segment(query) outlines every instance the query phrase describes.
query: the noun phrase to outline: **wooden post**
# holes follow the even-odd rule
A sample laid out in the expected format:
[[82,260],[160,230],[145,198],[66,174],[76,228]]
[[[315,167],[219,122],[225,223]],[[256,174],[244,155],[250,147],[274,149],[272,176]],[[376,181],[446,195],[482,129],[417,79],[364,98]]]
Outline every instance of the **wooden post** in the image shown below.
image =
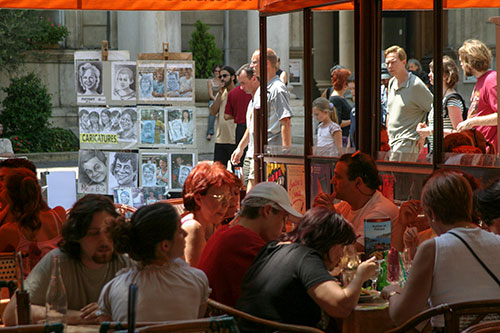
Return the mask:
[[[310,199],[311,193],[310,189],[311,187],[311,161],[308,156],[312,155],[313,135],[312,110],[312,75],[305,75],[304,80],[304,113],[305,117],[304,122],[305,145],[304,150],[304,177],[306,206],[306,210],[310,208],[311,198]],[[312,35],[313,19],[310,7],[303,10],[303,21],[304,61],[304,66],[307,74],[308,70],[312,71],[312,42],[313,38]]]
[[162,47],[164,60],[168,60],[169,58],[169,43],[167,42],[163,42]]
[[[500,17],[492,17],[488,20],[495,24],[496,44],[496,62],[497,74],[500,67],[500,59],[498,55],[500,54]],[[498,131],[500,127],[500,116],[497,108],[497,110],[497,141],[500,143],[500,131]],[[497,100],[500,95],[500,76],[497,75]],[[500,150],[499,152],[500,144],[498,144],[495,148],[496,150],[497,156],[500,156]]]
[[102,61],[107,61],[108,59],[108,52],[109,44],[107,40],[103,40],[101,44]]

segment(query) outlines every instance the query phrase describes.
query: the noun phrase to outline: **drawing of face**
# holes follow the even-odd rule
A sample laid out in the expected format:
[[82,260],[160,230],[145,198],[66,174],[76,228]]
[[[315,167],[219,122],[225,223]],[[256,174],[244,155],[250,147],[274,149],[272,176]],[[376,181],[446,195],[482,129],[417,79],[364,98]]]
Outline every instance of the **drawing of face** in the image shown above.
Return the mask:
[[120,119],[120,124],[123,130],[127,130],[131,129],[133,125],[132,122],[130,115],[127,113],[123,113]]
[[106,165],[100,160],[96,157],[94,157],[89,160],[83,164],[84,171],[93,183],[100,183],[104,181],[106,176]]
[[132,183],[134,180],[135,175],[134,168],[133,168],[131,160],[127,160],[126,162],[122,162],[120,159],[116,160],[115,167],[113,171],[116,179],[119,185],[121,186]]
[[153,134],[153,124],[149,122],[148,122],[144,124],[144,128],[143,129],[144,133],[144,137],[147,138],[152,138]]
[[184,121],[189,121],[189,112],[186,110],[184,110],[183,113],[183,117]]
[[107,113],[106,112],[102,112],[104,113],[101,113],[101,121],[103,125],[107,125],[109,123],[110,119]]
[[82,113],[80,120],[81,122],[85,124],[89,124],[89,114],[84,112],[85,113]]
[[141,91],[146,92],[150,91],[152,87],[152,85],[151,81],[146,78],[144,78],[140,80],[140,83]]
[[153,168],[148,166],[145,166],[143,169],[143,176],[144,182],[150,184],[154,182],[154,177],[155,177]]
[[167,166],[167,164],[164,160],[160,159],[159,165],[162,170],[165,170]]
[[90,121],[93,126],[98,126],[99,122],[99,116],[96,112],[92,112],[90,115]]
[[128,204],[130,200],[130,196],[128,192],[124,191],[123,190],[120,194],[120,203],[124,204]]
[[122,73],[118,75],[117,82],[120,89],[124,89],[128,88],[133,81],[129,76],[128,74]]
[[88,69],[84,71],[82,76],[81,77],[81,84],[83,88],[85,91],[89,90],[93,90],[96,89],[97,78],[96,74],[93,70],[89,69]]
[[162,69],[159,69],[154,75],[154,79],[158,82],[163,82],[164,78],[164,73]]
[[179,179],[181,183],[184,183],[190,172],[190,169],[186,167],[182,167],[181,170],[180,174]]

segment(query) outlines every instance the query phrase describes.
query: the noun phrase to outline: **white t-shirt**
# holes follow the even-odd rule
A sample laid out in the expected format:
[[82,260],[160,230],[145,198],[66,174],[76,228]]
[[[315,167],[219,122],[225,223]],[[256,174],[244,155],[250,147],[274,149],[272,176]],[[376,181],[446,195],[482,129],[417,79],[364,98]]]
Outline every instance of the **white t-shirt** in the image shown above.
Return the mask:
[[327,124],[320,123],[317,128],[317,147],[322,147],[321,152],[325,152],[320,155],[336,156],[339,154],[337,147],[333,138],[335,132],[341,131],[341,127],[335,122],[331,122]]
[[131,283],[137,284],[138,292],[136,318],[137,322],[146,321],[189,320],[198,318],[200,305],[206,303],[211,290],[208,284],[208,280],[204,272],[190,266],[180,258],[162,266],[150,265],[141,268],[133,268],[119,272],[115,278],[105,285],[99,298],[99,314],[111,316],[112,321],[127,321],[128,289]]
[[339,213],[344,216],[344,218],[352,224],[355,232],[358,237],[357,242],[364,246],[364,219],[389,217],[391,220],[391,225],[393,226],[397,223],[399,214],[399,208],[391,201],[384,196],[381,192],[377,190],[370,200],[361,208],[353,211],[350,205],[345,200],[335,205],[335,210]]
[[260,86],[256,91],[249,103],[247,107],[246,118],[247,129],[249,130],[249,140],[248,147],[246,155],[247,158],[253,158],[254,152],[254,109],[260,109]]

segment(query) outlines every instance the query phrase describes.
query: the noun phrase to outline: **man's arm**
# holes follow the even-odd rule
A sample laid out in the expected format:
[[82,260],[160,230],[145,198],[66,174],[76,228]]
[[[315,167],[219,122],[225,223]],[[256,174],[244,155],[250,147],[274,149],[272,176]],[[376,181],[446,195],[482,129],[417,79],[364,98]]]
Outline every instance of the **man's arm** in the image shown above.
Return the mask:
[[248,128],[247,128],[237,147],[233,152],[231,156],[231,162],[234,166],[235,165],[239,164],[244,150],[248,145],[249,141],[250,133]]
[[224,91],[225,87],[221,88],[217,94],[213,104],[210,107],[209,112],[210,110],[210,115],[214,116],[217,115],[218,112],[222,102],[222,95]]
[[491,114],[482,116],[478,116],[470,118],[467,119],[461,122],[457,125],[457,131],[460,131],[470,129],[477,126],[497,126],[497,122],[498,114],[497,112]]
[[281,126],[282,143],[284,147],[287,147],[291,145],[291,121],[290,117],[287,117],[280,120]]

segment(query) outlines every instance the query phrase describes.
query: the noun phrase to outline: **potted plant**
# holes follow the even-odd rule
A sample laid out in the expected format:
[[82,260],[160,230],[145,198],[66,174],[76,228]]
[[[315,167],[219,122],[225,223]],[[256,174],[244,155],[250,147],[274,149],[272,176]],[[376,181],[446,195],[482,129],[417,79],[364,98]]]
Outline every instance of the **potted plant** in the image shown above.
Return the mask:
[[192,52],[195,63],[195,72],[197,77],[195,81],[196,100],[202,102],[207,102],[209,99],[207,82],[212,73],[213,65],[222,63],[222,50],[216,47],[215,41],[215,37],[207,31],[211,28],[199,20],[197,20],[195,24],[195,29],[191,36],[191,40],[189,42],[191,52]]
[[40,16],[37,23],[32,36],[29,40],[31,44],[33,49],[50,49],[59,48],[59,42],[63,41],[66,36],[70,35],[68,29],[64,26],[53,22],[48,18]]

